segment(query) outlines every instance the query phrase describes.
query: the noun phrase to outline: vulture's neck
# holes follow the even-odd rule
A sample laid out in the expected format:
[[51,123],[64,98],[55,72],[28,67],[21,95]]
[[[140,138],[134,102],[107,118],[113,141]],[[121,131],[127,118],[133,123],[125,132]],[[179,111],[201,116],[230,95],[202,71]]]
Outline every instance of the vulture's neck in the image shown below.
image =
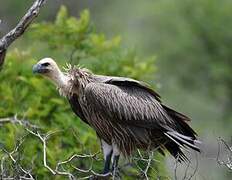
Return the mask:
[[69,92],[70,94],[70,88],[71,90],[70,84],[69,82],[70,78],[62,72],[60,70],[52,79],[56,86],[57,86],[57,90],[58,89],[60,94],[64,96],[68,96]]
[[59,88],[63,88],[67,86],[68,82],[68,78],[63,72],[59,71],[52,79],[57,87]]
[[75,92],[75,94],[79,95],[87,84],[93,81],[92,77],[92,73],[88,70],[87,69],[83,69],[76,67],[75,67],[68,70],[67,73],[64,73],[59,70],[56,75],[53,79],[61,95],[68,97],[72,96]]

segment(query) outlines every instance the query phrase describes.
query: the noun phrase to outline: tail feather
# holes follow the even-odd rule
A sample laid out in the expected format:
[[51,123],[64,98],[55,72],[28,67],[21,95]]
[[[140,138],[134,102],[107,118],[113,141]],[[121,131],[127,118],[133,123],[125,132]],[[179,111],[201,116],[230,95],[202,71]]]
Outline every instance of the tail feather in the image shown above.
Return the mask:
[[199,152],[200,152],[200,148],[195,145],[195,140],[189,140],[190,138],[185,136],[185,138],[182,134],[181,137],[179,133],[177,134],[176,132],[172,132],[168,131],[170,132],[165,133],[165,135],[177,143],[180,144],[181,147],[185,147],[186,146],[195,150]]
[[168,138],[174,142],[179,146],[183,148],[185,147],[177,140],[173,138],[173,137],[166,133],[164,133]]
[[169,139],[168,143],[165,144],[166,149],[179,161],[185,161],[189,159],[183,154],[182,149],[185,149],[190,148],[196,151],[200,152],[200,149],[196,144],[201,142],[196,139],[197,134],[187,123],[187,121],[190,121],[190,118],[180,113],[173,110],[166,106],[162,105],[163,107],[166,111],[169,116],[173,119],[174,123],[175,123],[173,127],[166,127],[166,132],[164,132],[165,136]]
[[170,142],[165,144],[165,148],[169,151],[172,156],[180,162],[184,161],[188,161],[188,159],[184,153],[182,151],[178,145],[174,142]]
[[176,127],[178,132],[186,136],[191,137],[195,139],[197,138],[194,136],[198,134],[188,125],[186,121],[191,121],[189,120],[191,119],[186,116],[169,108],[169,107],[162,105],[162,106],[166,111],[169,116],[175,121],[177,127]]
[[168,133],[171,133],[181,138],[194,143],[195,144],[196,143],[201,144],[201,141],[200,141],[195,138],[186,136],[174,131]]

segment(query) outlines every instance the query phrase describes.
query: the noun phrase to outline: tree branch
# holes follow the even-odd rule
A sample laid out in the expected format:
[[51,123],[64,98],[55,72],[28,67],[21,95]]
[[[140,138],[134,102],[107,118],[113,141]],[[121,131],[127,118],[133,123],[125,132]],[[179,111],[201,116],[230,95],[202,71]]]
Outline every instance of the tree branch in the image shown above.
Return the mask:
[[[218,142],[218,153],[216,159],[219,165],[222,165],[226,167],[230,170],[232,170],[232,145],[230,145],[223,139],[219,137]],[[223,147],[225,152],[223,157],[221,157],[221,152]]]
[[15,116],[11,117],[4,118],[0,118],[0,126],[2,126],[4,124],[9,123],[16,124],[20,124],[21,126],[30,128],[35,129],[42,129],[36,125],[32,124],[27,120],[24,119],[24,118],[21,120],[18,119],[17,114]]
[[[88,175],[79,179],[87,179],[97,177],[108,177],[113,176],[112,173],[105,174],[101,174],[97,173],[93,170],[93,164],[94,160],[97,160],[97,156],[99,152],[92,154],[75,154],[63,161],[59,161],[56,165],[54,169],[50,166],[49,165],[47,155],[47,142],[50,137],[60,131],[55,131],[49,132],[44,135],[41,134],[37,129],[41,129],[35,125],[31,124],[27,120],[23,119],[18,119],[16,114],[14,117],[0,118],[0,125],[3,125],[7,123],[17,124],[23,127],[29,134],[34,136],[38,138],[42,144],[43,148],[43,166],[48,170],[55,176],[56,175],[65,176],[69,178],[70,180],[74,180],[76,179],[74,175],[68,170],[63,168],[63,165],[67,165],[67,164],[71,165],[72,168],[78,172],[82,173],[86,173],[84,174]],[[0,178],[1,180],[1,175],[5,179],[14,179],[14,177],[8,176],[10,177],[6,176],[8,175],[5,170],[6,170],[6,161],[8,160],[12,161],[12,162],[16,167],[15,169],[19,170],[20,173],[16,172],[18,179],[27,179],[34,180],[33,176],[30,172],[30,171],[24,169],[20,164],[20,162],[18,162],[18,158],[14,158],[15,154],[17,154],[20,147],[24,142],[25,136],[20,139],[16,144],[13,150],[14,151],[9,152],[3,147],[5,146],[0,146],[0,150],[2,150],[5,154],[0,160]],[[87,169],[82,169],[72,165],[72,161],[76,159],[84,159],[82,158],[87,158],[91,160],[91,164],[89,168]],[[6,158],[9,157],[9,159]]]
[[40,9],[42,6],[46,1],[47,0],[36,0],[27,12],[22,18],[19,22],[14,29],[13,29],[0,39],[0,69],[3,65],[7,49],[14,41],[22,35],[34,19],[38,16]]

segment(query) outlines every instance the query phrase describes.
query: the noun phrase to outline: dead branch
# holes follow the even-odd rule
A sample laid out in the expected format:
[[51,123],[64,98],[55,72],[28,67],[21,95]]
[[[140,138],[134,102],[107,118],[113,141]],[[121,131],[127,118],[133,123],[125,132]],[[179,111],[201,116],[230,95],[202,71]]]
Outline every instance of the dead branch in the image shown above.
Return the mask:
[[14,41],[22,35],[29,26],[33,20],[37,17],[42,6],[46,1],[47,0],[35,0],[35,1],[28,11],[27,12],[22,18],[19,22],[14,29],[13,29],[0,39],[0,69],[3,65],[7,49]]
[[[1,147],[1,150],[6,153],[5,154],[2,158],[1,161],[1,179],[21,179],[19,180],[23,179],[34,180],[34,179],[30,171],[23,168],[18,161],[19,161],[19,158],[16,156],[15,158],[15,153],[16,155],[19,149],[23,143],[25,139],[26,135],[22,137],[16,142],[14,149],[10,152],[9,152],[3,147]],[[17,172],[18,173],[13,176],[15,177],[8,177],[5,168],[5,164],[7,161],[7,157],[9,157],[9,158],[13,163],[14,168]]]
[[[151,170],[152,168],[152,162],[160,162],[155,159],[154,158],[154,152],[149,152],[148,156],[147,158],[143,156],[141,152],[139,151],[141,150],[137,150],[139,156],[137,159],[136,157],[132,159],[136,162],[135,163],[136,167],[138,168],[142,175],[142,179],[143,178],[147,180],[149,180],[148,172],[150,168]],[[141,168],[136,161],[141,161],[145,163],[146,164],[145,168]]]
[[196,164],[195,168],[192,174],[191,173],[188,179],[189,180],[190,180],[194,177],[197,172],[199,166],[198,157],[197,153],[195,151]]
[[[93,161],[96,160],[96,157],[99,152],[92,154],[75,154],[63,161],[58,162],[55,167],[56,168],[52,168],[48,163],[47,154],[47,142],[50,137],[60,131],[55,131],[47,133],[48,134],[43,135],[37,130],[39,130],[38,126],[32,124],[28,121],[24,119],[18,119],[16,114],[14,117],[2,118],[0,118],[0,124],[10,123],[15,124],[17,124],[21,126],[30,134],[36,137],[41,141],[43,148],[43,166],[50,171],[53,175],[57,175],[66,176],[71,180],[72,180],[76,179],[74,175],[68,170],[63,169],[63,165],[70,164],[72,168],[78,172],[89,174],[86,176],[79,179],[87,179],[95,177],[105,177],[112,176],[112,173],[105,174],[101,174],[97,173],[93,170]],[[34,179],[30,171],[26,170],[22,167],[18,161],[14,156],[18,151],[20,147],[23,143],[25,138],[23,137],[17,142],[13,151],[9,152],[3,147],[1,149],[6,155],[3,156],[1,160],[1,179],[13,179],[16,177],[7,177],[6,173],[5,172],[5,164],[8,156],[15,166],[19,169],[20,173],[17,174],[17,178],[20,179],[28,179],[32,180]],[[87,169],[81,169],[71,164],[73,160],[77,159],[81,159],[79,158],[90,158],[91,160],[91,164],[89,168]]]
[[2,125],[7,123],[18,124],[24,127],[26,127],[34,129],[42,129],[36,125],[32,124],[27,120],[24,119],[24,118],[21,120],[18,119],[17,114],[15,116],[11,117],[4,118],[0,118],[0,126],[2,126]]
[[[216,159],[219,165],[225,166],[227,169],[232,170],[232,145],[228,145],[230,144],[228,143],[223,139],[219,137],[218,140],[218,151]],[[226,154],[221,155],[222,148],[224,148]],[[224,157],[221,157],[222,156]]]
[[[186,162],[184,170],[184,172],[181,172],[181,176],[183,174],[182,178],[180,175],[179,179],[180,178],[183,180],[191,180],[197,173],[199,167],[198,156],[198,155],[195,151],[195,158],[190,159],[187,161]],[[177,171],[178,173],[179,156],[175,159],[174,168],[174,179],[177,180],[178,180],[178,176]],[[192,162],[196,161],[195,162],[195,163]],[[195,164],[194,166],[192,165]]]
[[52,135],[58,131],[52,132],[51,132],[43,136],[37,131],[35,132],[27,128],[25,129],[31,134],[39,138],[43,145],[43,161],[44,167],[48,169],[53,175],[62,175],[66,176],[71,180],[72,180],[76,179],[74,175],[70,172],[66,171],[61,171],[60,168],[62,165],[70,163],[75,159],[82,158],[91,158],[92,161],[90,166],[87,170],[83,169],[81,169],[72,165],[73,168],[79,172],[84,173],[90,173],[90,175],[80,178],[83,179],[87,179],[95,177],[105,177],[112,176],[112,173],[104,174],[100,174],[95,172],[92,167],[93,163],[93,161],[96,157],[97,154],[99,154],[99,152],[92,154],[83,154],[81,155],[75,154],[68,158],[68,159],[57,163],[55,169],[51,168],[48,164],[47,157],[47,141],[51,135]]

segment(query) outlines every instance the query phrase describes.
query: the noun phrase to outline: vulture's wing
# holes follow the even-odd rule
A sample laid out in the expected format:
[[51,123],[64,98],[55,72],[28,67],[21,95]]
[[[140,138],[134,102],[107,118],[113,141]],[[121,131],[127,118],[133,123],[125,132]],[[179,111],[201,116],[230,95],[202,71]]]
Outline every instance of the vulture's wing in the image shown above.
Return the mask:
[[111,84],[119,86],[124,86],[128,87],[128,88],[133,86],[134,87],[140,88],[145,90],[149,92],[150,94],[154,96],[154,97],[157,101],[161,102],[160,97],[161,99],[160,95],[153,90],[151,88],[149,85],[143,82],[139,81],[129,78],[122,77],[106,76],[99,75],[95,77],[99,80],[98,81],[109,84]]
[[[109,76],[97,75],[96,77],[98,81],[109,84],[120,86],[131,87],[135,87],[140,88],[144,90],[145,90],[150,93],[150,95],[154,97],[157,101],[161,103],[160,95],[153,90],[149,85],[143,82],[135,80],[130,78],[120,77]],[[163,108],[167,111],[168,111],[169,116],[173,117],[175,119],[177,118],[182,120],[183,121],[190,121],[190,119],[186,116],[178,112],[177,112],[166,106],[162,105]]]
[[172,127],[174,123],[171,117],[167,113],[160,103],[159,97],[156,93],[146,86],[137,81],[130,81],[130,79],[124,79],[120,78],[119,80],[111,79],[108,80],[103,83],[90,83],[86,86],[85,91],[85,95],[88,106],[93,112],[97,113],[106,120],[124,124],[128,124],[136,126],[149,128]]
[[97,117],[102,119],[106,121],[110,121],[126,125],[130,125],[144,128],[163,131],[163,132],[167,137],[175,142],[180,145],[185,145],[198,151],[199,151],[199,148],[193,144],[195,144],[196,134],[194,131],[186,122],[189,118],[161,104],[159,97],[153,90],[137,81],[132,81],[128,79],[119,78],[119,79],[112,78],[107,80],[96,83],[89,83],[84,90],[85,98],[87,105],[91,113],[90,117]]

